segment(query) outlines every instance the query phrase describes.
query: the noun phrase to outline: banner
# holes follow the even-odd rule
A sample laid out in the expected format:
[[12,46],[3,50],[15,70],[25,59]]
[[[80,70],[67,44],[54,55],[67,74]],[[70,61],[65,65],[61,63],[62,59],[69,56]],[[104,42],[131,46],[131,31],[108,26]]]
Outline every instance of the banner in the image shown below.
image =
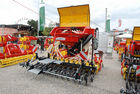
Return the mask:
[[113,50],[113,40],[114,42],[113,37],[114,36],[108,35],[108,39],[107,48],[107,53],[110,53],[111,54]]
[[110,32],[110,14],[107,14],[106,25],[106,32]]
[[45,3],[42,1],[44,0],[42,0],[40,5],[41,5],[39,13],[40,18],[39,16],[40,20],[40,32],[43,32],[45,28],[45,5],[44,7]]

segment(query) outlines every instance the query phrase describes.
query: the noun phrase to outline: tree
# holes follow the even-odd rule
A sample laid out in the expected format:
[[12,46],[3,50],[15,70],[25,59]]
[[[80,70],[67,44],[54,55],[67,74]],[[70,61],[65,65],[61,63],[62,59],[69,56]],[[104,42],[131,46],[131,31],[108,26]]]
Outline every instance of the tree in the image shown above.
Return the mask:
[[[31,36],[36,36],[37,35],[38,21],[36,19],[36,21],[32,19],[33,20],[29,20],[27,23],[30,27],[31,25]],[[42,33],[41,31],[42,34],[41,35],[43,34],[45,36],[49,36],[51,31],[52,31],[52,30],[56,25],[56,23],[52,22],[50,22],[47,28],[46,26],[45,29]]]
[[49,36],[51,31],[53,28],[54,27],[45,27],[45,30],[41,33],[44,34],[42,35]]
[[27,23],[30,27],[31,25],[31,36],[36,36],[37,34],[38,23],[37,19],[36,21],[32,19],[33,20],[29,20]]
[[47,28],[46,26],[45,29],[42,33],[43,35],[48,36],[50,35],[50,33],[55,26],[56,23],[50,22]]

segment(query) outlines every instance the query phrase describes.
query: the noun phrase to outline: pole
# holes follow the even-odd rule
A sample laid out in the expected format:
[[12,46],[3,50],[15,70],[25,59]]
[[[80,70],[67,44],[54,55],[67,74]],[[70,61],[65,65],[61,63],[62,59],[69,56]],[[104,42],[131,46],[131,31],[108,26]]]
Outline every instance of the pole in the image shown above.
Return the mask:
[[91,61],[93,64],[93,57],[94,45],[94,38],[92,36],[92,50]]
[[4,24],[2,27],[2,35],[4,35],[5,28]]
[[39,14],[40,8],[40,0],[38,0],[38,15],[39,13],[38,18],[38,27],[37,32],[37,36],[39,36],[40,26],[40,12]]
[[105,8],[105,32],[108,32],[106,31],[106,27],[107,15],[107,8]]

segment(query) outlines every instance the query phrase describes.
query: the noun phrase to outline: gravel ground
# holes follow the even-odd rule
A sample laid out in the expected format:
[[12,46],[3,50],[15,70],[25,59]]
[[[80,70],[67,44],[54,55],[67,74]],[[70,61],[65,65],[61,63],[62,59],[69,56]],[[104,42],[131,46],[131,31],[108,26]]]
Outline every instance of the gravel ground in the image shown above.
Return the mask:
[[[93,83],[92,83],[88,86],[79,85],[78,83],[74,83],[73,81],[68,81],[65,79],[58,78],[50,75],[42,74],[37,76],[34,74],[27,72],[25,68],[23,68],[18,65],[11,66],[3,68],[0,68],[0,94],[119,94],[120,89],[123,87],[125,87],[125,81],[122,79],[120,71],[120,63],[117,58],[117,56],[114,52],[113,57],[113,59],[108,59],[104,58],[104,67],[101,72],[100,72],[96,75]],[[106,57],[105,55],[104,57]]]

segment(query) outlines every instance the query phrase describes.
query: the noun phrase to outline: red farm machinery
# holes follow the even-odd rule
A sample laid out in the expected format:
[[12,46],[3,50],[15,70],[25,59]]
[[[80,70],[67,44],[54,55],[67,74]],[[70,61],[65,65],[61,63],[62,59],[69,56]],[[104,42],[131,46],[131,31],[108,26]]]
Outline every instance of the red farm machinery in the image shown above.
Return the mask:
[[[82,5],[80,6],[75,6],[62,8],[58,8],[58,10],[60,17],[60,25],[59,27],[55,27],[50,33],[52,37],[46,39],[46,43],[45,44],[47,49],[43,52],[48,55],[45,56],[47,57],[39,57],[38,55],[38,62],[34,64],[32,63],[29,64],[28,71],[37,74],[45,73],[69,79],[76,81],[80,83],[86,84],[91,81],[92,82],[94,77],[97,72],[101,70],[102,64],[102,58],[97,56],[93,51],[97,49],[98,45],[97,34],[98,36],[98,28],[94,29],[90,28],[90,23],[89,6],[87,5]],[[27,63],[28,62],[24,63],[27,64]],[[81,10],[83,11],[78,11]]]
[[31,58],[36,56],[36,54],[34,52],[29,54],[28,54],[26,50],[22,50],[19,45],[14,42],[17,42],[18,40],[18,38],[14,37],[11,35],[4,35],[0,36],[0,68],[12,65],[23,62],[27,62],[29,58],[30,60]]
[[127,45],[123,56],[123,60],[121,66],[121,72],[123,76],[123,77],[126,81],[126,90],[125,92],[122,88],[121,91],[121,93],[124,94],[124,93],[129,94],[140,94],[140,27],[134,27],[132,39],[129,43],[129,45]]

